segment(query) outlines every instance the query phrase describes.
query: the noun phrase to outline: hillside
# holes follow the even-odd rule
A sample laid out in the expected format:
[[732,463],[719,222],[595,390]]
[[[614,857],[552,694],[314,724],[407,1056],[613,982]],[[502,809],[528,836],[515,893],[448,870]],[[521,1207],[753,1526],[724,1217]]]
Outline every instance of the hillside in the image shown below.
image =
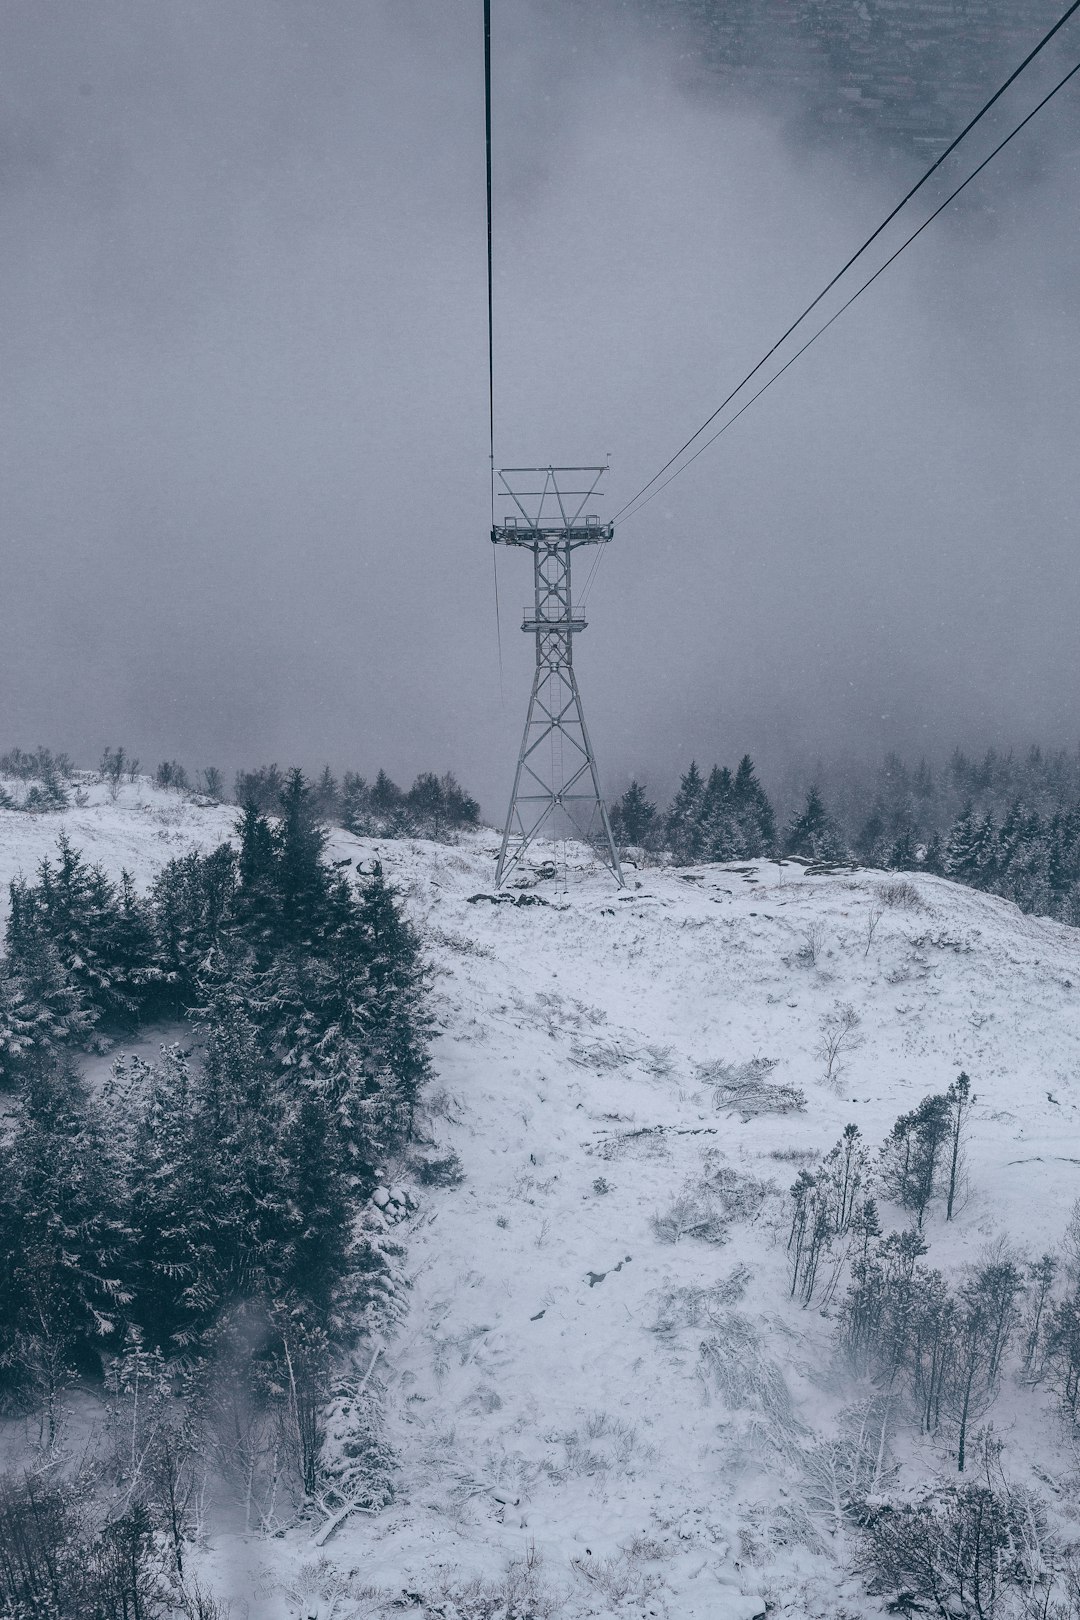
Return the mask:
[[[874,1150],[900,1115],[967,1070],[976,1091],[959,1215],[948,1226],[937,1203],[927,1217],[928,1262],[954,1275],[1002,1236],[1032,1258],[1058,1245],[1080,1188],[1080,933],[941,879],[918,877],[884,904],[880,873],[807,874],[795,864],[630,872],[627,892],[583,863],[514,897],[492,897],[493,834],[472,835],[456,847],[360,840],[334,832],[332,859],[383,860],[428,938],[438,1030],[424,1133],[462,1161],[458,1187],[407,1187],[416,1207],[395,1229],[406,1242],[407,1320],[380,1357],[391,1441],[400,1460],[397,1501],[378,1516],[350,1518],[318,1549],[303,1526],[278,1539],[215,1535],[202,1558],[209,1579],[250,1619],[385,1613],[392,1598],[418,1613],[475,1616],[515,1612],[734,1620],[761,1612],[851,1616],[884,1612],[837,1564],[847,1533],[823,1502],[822,1447],[841,1433],[844,1412],[872,1394],[837,1358],[833,1317],[789,1300],[787,1188],[853,1121]],[[235,814],[137,786],[59,817],[0,813],[0,881],[32,868],[63,826],[89,857],[146,882],[164,858],[227,837]],[[1050,1394],[1021,1388],[1010,1371],[991,1416],[1010,1478],[1066,1480],[1074,1468]],[[956,1475],[950,1448],[897,1421],[892,1444],[898,1482]],[[850,1035],[827,1082],[822,1032],[848,1006]],[[1068,1487],[1043,1485],[1067,1525]],[[881,1200],[885,1228],[906,1224],[900,1209]]]

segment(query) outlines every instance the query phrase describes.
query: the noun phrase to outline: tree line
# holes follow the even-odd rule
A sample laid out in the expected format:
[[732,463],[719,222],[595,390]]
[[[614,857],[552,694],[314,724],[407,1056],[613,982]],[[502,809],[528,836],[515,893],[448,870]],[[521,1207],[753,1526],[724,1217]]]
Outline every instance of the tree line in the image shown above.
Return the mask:
[[[847,862],[883,870],[932,873],[1000,895],[1028,911],[1080,925],[1080,768],[1071,755],[1044,755],[1034,749],[1023,766],[992,753],[976,767],[958,752],[944,772],[935,773],[923,762],[911,773],[892,755],[881,769],[870,805],[842,779],[834,780],[838,801],[828,803],[820,786],[813,782],[783,827],[747,755],[735,770],[714,766],[706,777],[692,761],[668,807],[659,809],[636,779],[612,808],[611,825],[617,844],[668,858],[681,865],[790,856],[826,865]],[[1028,796],[1002,797],[1019,788]],[[957,800],[958,785],[967,796]]]
[[[72,1386],[96,1389],[118,1444],[97,1462],[101,1512],[87,1530],[85,1503],[62,1482],[39,1489],[39,1508],[9,1479],[0,1495],[0,1518],[28,1551],[8,1569],[0,1555],[0,1611],[48,1591],[45,1526],[66,1524],[132,1559],[153,1591],[153,1547],[168,1546],[175,1581],[210,1480],[228,1484],[252,1527],[277,1522],[305,1501],[336,1507],[386,1501],[391,1475],[373,1404],[377,1386],[348,1370],[350,1353],[395,1300],[394,1243],[361,1218],[386,1158],[408,1141],[428,1065],[429,1020],[422,948],[380,866],[353,876],[348,863],[328,864],[313,790],[297,769],[285,776],[273,816],[249,801],[240,815],[237,843],[170,861],[143,898],[126,875],[116,884],[63,839],[32,880],[14,882],[0,974],[0,1077],[11,1093],[11,1127],[0,1143],[0,1410],[30,1419],[41,1458],[58,1456]],[[191,1038],[164,1049],[156,1062],[121,1057],[102,1092],[82,1077],[78,1054],[142,1022],[186,1016]],[[59,1607],[57,1616],[156,1613],[147,1597],[143,1608]],[[327,1435],[348,1408],[351,1454],[327,1446]]]
[[[480,811],[477,801],[460,785],[453,773],[420,772],[409,789],[401,789],[381,768],[370,782],[357,772],[347,771],[339,781],[328,764],[310,785],[310,805],[316,818],[361,836],[445,838],[479,823]],[[33,750],[12,749],[0,756],[0,775],[18,788],[5,788],[0,780],[0,808],[37,813],[65,810],[74,802],[84,802],[88,773],[77,773],[68,755],[41,747]],[[224,804],[230,798],[221,769],[210,765],[192,775],[181,762],[167,759],[158,764],[151,777],[156,787]],[[253,804],[263,813],[276,814],[288,776],[274,763],[236,772],[231,798],[239,806]],[[105,746],[95,775],[116,801],[124,785],[138,781],[141,761],[121,747]]]

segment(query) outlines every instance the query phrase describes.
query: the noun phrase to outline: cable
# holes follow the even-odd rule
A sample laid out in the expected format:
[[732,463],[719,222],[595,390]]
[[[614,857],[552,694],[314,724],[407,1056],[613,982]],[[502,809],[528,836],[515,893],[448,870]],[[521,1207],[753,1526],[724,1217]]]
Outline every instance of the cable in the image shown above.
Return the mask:
[[[493,274],[492,95],[491,50],[491,0],[484,0],[485,145],[486,169],[487,281],[489,416],[489,453],[491,525],[494,529],[495,512],[494,415]],[[492,547],[500,693],[501,699],[505,707],[497,562],[497,549]]]
[[493,252],[492,113],[491,30],[491,0],[484,0],[485,141],[486,173],[487,277],[489,416],[489,448],[491,521],[494,528],[495,494],[494,445],[494,352],[493,329]]
[[1080,8],[1080,0],[1073,0],[1065,12],[904,196],[886,217],[781,336],[676,453],[660,469],[614,516],[617,522],[674,464],[756,374],[881,234],[1059,31]]
[[647,485],[638,493],[645,496],[636,506],[633,501],[623,508],[625,522],[634,516],[706,450],[857,300],[937,217],[992,161],[1037,114],[1080,70],[1079,61],[1009,133],[991,152],[897,249],[783,365],[700,447],[650,494],[646,495]]

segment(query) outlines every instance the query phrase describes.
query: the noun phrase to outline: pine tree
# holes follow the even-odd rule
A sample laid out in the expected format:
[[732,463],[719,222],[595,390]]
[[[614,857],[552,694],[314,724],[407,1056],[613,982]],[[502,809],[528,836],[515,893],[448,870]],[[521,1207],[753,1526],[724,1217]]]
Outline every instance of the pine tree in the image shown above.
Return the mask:
[[128,1245],[116,1154],[102,1114],[73,1067],[63,1059],[52,1066],[41,1064],[27,1080],[19,1104],[9,1170],[12,1180],[7,1193],[14,1238],[6,1312],[18,1348],[13,1368],[14,1377],[34,1381],[51,1429],[59,1422],[59,1396],[72,1370],[100,1370],[99,1351],[113,1342],[129,1299],[124,1283]]
[[656,822],[656,806],[647,799],[644,787],[634,779],[619,801],[612,807],[611,818],[612,835],[617,843],[628,846],[645,847],[653,834]]
[[[234,949],[234,903],[238,880],[238,859],[230,845],[224,844],[204,857],[195,852],[169,862],[159,873],[152,888],[150,906],[154,938],[152,985],[158,986],[157,994],[169,996],[174,1013],[202,1002],[227,969]],[[256,917],[251,930],[258,935],[263,926],[272,931],[272,924],[259,909],[259,901],[265,898],[270,920],[277,914],[272,889],[263,890],[254,882],[248,893],[249,914]],[[252,813],[254,823],[259,823],[258,812]],[[269,835],[270,829],[264,821],[260,824]]]
[[732,800],[738,832],[736,853],[738,859],[753,859],[772,854],[776,848],[776,829],[773,808],[757,777],[751,757],[744,754],[736,771],[732,793]]
[[887,853],[888,849],[888,841],[886,824],[883,806],[878,800],[864,821],[854,842],[854,851],[863,867],[879,868],[890,864]]
[[984,842],[981,825],[975,813],[973,802],[969,799],[964,805],[948,836],[945,855],[945,868],[948,875],[959,881],[971,883],[977,880],[983,855]]
[[[331,1318],[340,1284],[348,1266],[352,1212],[349,1185],[349,1164],[336,1113],[326,1095],[306,1089],[300,1096],[285,1131],[283,1150],[289,1229],[288,1259],[281,1281],[285,1291],[310,1302],[324,1322]],[[335,1323],[339,1334],[348,1330],[340,1320]]]
[[667,813],[667,834],[669,847],[676,864],[690,865],[701,859],[702,843],[700,816],[704,785],[696,764],[693,760],[688,770],[681,779],[679,788]]
[[404,796],[401,790],[388,776],[384,770],[380,769],[369,794],[369,801],[372,812],[387,827],[392,829],[394,825],[401,822],[404,815]]
[[426,976],[419,940],[404,916],[392,887],[387,882],[379,862],[360,892],[357,921],[365,957],[366,997],[361,1012],[366,1066],[379,1091],[392,1097],[398,1117],[394,1129],[407,1136],[420,1089],[429,1072],[427,1047],[430,1025],[424,999]]
[[740,842],[733,799],[733,782],[730,770],[714,765],[703,790],[697,815],[699,830],[701,858],[714,862],[730,861],[738,857]]
[[200,1313],[191,1306],[209,1270],[216,1267],[205,1183],[193,1158],[198,1137],[192,1113],[192,1086],[188,1054],[174,1044],[153,1067],[137,1059],[123,1060],[114,1069],[113,1104],[117,1112],[133,1120],[125,1150],[124,1182],[127,1189],[126,1220],[132,1234],[130,1273],[134,1316],[151,1344],[167,1350],[189,1341],[197,1327]]
[[63,1047],[80,1045],[87,1040],[98,1016],[65,968],[33,893],[23,881],[10,884],[10,907],[6,933],[6,974],[8,989],[8,1020],[13,1032],[8,1041],[8,1061],[19,1069],[43,1060],[50,1062]]
[[111,1023],[118,1018],[130,1020],[138,1007],[115,986],[111,951],[117,918],[117,900],[115,888],[99,866],[87,866],[80,853],[73,848],[64,832],[58,839],[58,860],[54,866],[46,859],[39,864],[37,884],[29,892],[43,927],[51,937],[71,981],[81,993],[85,1002]]
[[447,809],[442,783],[435,773],[425,772],[418,775],[406,797],[406,804],[416,828],[425,836],[437,841],[446,829]]
[[826,810],[817,786],[810,786],[803,810],[792,818],[785,833],[785,853],[825,862],[839,861],[847,858],[847,851],[840,833]]
[[452,772],[448,772],[440,779],[444,803],[445,825],[452,830],[479,825],[480,807],[478,802],[462,788]]
[[317,943],[326,920],[329,877],[322,860],[327,835],[316,818],[310,789],[299,768],[289,771],[281,800],[282,814],[277,836],[276,858],[273,869],[280,898],[281,944],[309,950]]
[[935,831],[926,846],[921,866],[922,870],[931,874],[941,876],[945,874],[946,853],[939,833]]
[[904,871],[915,871],[918,866],[917,846],[914,828],[910,824],[903,827],[898,834],[889,851],[887,863],[890,869]]
[[356,773],[346,772],[343,781],[341,797],[341,816],[344,829],[357,837],[370,835],[374,828],[372,807],[370,801],[370,791],[364,778]]
[[281,896],[276,871],[280,840],[278,834],[252,799],[245,803],[237,830],[240,842],[237,870],[237,883],[233,911],[238,932],[254,953],[257,962],[266,963],[271,959],[282,935]]
[[134,1023],[161,983],[163,975],[156,958],[156,940],[151,906],[137,893],[130,873],[125,869],[122,873],[111,916],[107,948],[113,1003]]
[[331,822],[337,819],[340,809],[340,794],[338,784],[329,765],[326,765],[311,792],[311,808],[316,819],[324,823]]

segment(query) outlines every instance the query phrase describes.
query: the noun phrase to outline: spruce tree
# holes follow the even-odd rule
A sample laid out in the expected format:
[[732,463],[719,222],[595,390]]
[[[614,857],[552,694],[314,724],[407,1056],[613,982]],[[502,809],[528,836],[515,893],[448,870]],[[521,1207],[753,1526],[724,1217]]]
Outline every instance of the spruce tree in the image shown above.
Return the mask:
[[404,796],[401,790],[388,776],[384,770],[380,769],[369,793],[369,804],[374,815],[380,820],[385,830],[393,830],[394,826],[402,822],[405,810]]
[[14,1375],[35,1381],[51,1425],[59,1420],[59,1395],[71,1372],[100,1370],[99,1352],[115,1340],[131,1296],[125,1287],[129,1233],[125,1224],[117,1156],[104,1117],[70,1062],[63,1058],[52,1064],[41,1064],[26,1081],[18,1107],[10,1170],[14,1181],[8,1193],[15,1240],[8,1308],[21,1347]]
[[968,799],[949,832],[945,853],[945,868],[947,875],[963,882],[974,882],[978,875],[983,845],[981,830],[974,808],[973,802]]
[[322,860],[327,835],[317,819],[310,789],[298,767],[288,773],[281,799],[281,819],[276,840],[276,857],[272,867],[280,899],[280,944],[309,950],[318,943],[325,922],[329,877]]
[[[204,857],[195,852],[170,862],[159,872],[151,891],[151,913],[154,936],[154,994],[167,999],[174,1014],[201,1003],[227,970],[234,948],[234,904],[238,878],[236,853],[225,843]],[[264,926],[271,932],[277,909],[271,889],[249,891],[249,915],[255,915],[252,931],[259,936]],[[259,897],[266,897],[266,917],[259,908]],[[253,812],[254,822],[261,822],[257,812]],[[266,822],[259,823],[269,833]]]
[[344,829],[356,836],[367,836],[373,831],[372,808],[370,801],[370,791],[364,778],[357,773],[347,772],[344,777],[341,795],[341,818]]
[[785,834],[784,844],[785,854],[800,855],[813,861],[839,861],[847,858],[847,851],[840,833],[828,813],[816,786],[810,786],[803,810],[792,817]]
[[6,975],[8,983],[8,1017],[14,1026],[14,1038],[9,1041],[9,1063],[18,1050],[17,1066],[23,1068],[43,1060],[50,1061],[65,1047],[82,1045],[89,1037],[98,1015],[64,966],[60,954],[43,917],[34,893],[20,880],[10,884],[10,907],[6,931]]
[[730,770],[714,765],[706,782],[701,798],[698,819],[700,834],[701,857],[713,863],[734,860],[739,852],[739,839],[733,800],[733,783]]
[[736,771],[732,792],[732,801],[737,828],[737,859],[753,859],[772,854],[776,848],[776,832],[774,812],[769,798],[758,780],[751,757],[744,754]]
[[376,863],[360,892],[357,921],[365,958],[366,996],[362,1009],[365,1064],[377,1090],[395,1105],[391,1128],[403,1135],[410,1133],[416,1100],[430,1069],[427,1051],[430,1023],[425,1004],[426,974],[419,939],[400,908],[395,891],[386,880],[381,863]]
[[687,865],[700,860],[702,855],[702,835],[700,817],[704,786],[696,761],[692,761],[688,770],[681,779],[679,788],[667,813],[667,834],[669,847],[676,864]]
[[612,807],[611,818],[612,835],[617,843],[630,846],[646,847],[653,833],[656,821],[656,806],[647,799],[644,787],[634,779],[619,801]]
[[445,831],[448,811],[441,781],[435,773],[425,772],[417,776],[406,798],[406,804],[418,831],[425,836],[437,841]]

